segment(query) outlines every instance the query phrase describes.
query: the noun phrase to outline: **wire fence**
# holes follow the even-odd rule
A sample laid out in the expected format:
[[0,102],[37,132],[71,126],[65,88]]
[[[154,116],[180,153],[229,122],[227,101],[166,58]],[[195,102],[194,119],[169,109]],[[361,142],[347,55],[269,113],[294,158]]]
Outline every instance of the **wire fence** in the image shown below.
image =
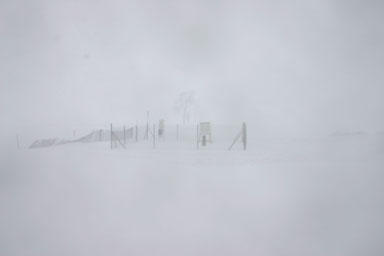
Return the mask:
[[245,124],[209,124],[209,129],[203,127],[205,123],[189,125],[169,124],[164,124],[164,122],[160,122],[156,124],[136,125],[115,125],[113,124],[96,126],[63,127],[57,126],[53,127],[35,128],[20,130],[15,139],[18,148],[26,148],[33,149],[60,146],[65,146],[71,144],[86,144],[91,145],[97,143],[101,144],[112,149],[133,149],[140,148],[138,145],[142,148],[187,149],[246,149],[246,129]]

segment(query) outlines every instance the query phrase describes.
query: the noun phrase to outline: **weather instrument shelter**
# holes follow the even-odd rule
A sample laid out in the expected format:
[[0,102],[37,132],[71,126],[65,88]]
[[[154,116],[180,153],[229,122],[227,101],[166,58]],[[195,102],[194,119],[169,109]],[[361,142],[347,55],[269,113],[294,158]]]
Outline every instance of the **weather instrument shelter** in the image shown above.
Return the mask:
[[208,142],[212,143],[211,122],[201,122],[199,128],[200,128],[199,135],[199,139],[202,143],[203,146],[207,146],[206,145],[207,140]]

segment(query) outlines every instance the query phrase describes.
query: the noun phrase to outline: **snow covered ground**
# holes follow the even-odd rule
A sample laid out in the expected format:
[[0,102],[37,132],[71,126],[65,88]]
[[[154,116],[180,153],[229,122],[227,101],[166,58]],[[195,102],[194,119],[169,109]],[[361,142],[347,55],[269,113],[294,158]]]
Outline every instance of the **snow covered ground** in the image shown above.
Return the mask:
[[152,149],[151,142],[129,143],[127,150],[122,149],[110,150],[108,143],[73,144],[48,148],[2,153],[0,173],[0,255],[8,256],[113,255],[147,256],[230,255],[328,255],[383,255],[384,223],[381,218],[384,214],[384,142],[382,134],[368,135],[336,136],[316,139],[255,139],[250,142],[249,150],[245,152],[237,148],[233,151],[227,151],[228,141],[219,143],[197,151],[193,143],[184,144],[176,141],[158,142],[156,149]]

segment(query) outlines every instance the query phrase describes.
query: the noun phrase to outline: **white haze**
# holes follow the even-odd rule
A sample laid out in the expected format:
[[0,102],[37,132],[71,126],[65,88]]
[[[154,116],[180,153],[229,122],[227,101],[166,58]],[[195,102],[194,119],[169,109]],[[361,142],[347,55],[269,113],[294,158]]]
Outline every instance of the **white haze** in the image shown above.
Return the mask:
[[155,116],[178,121],[173,113],[173,103],[182,91],[194,91],[200,107],[198,120],[209,120],[215,122],[247,121],[271,131],[284,134],[327,133],[337,130],[358,130],[377,131],[383,129],[384,105],[381,98],[384,93],[382,68],[384,60],[382,18],[383,5],[381,1],[146,1],[36,1],[0,1],[1,70],[0,89],[2,120],[5,124],[70,124],[145,120],[147,109]]
[[[163,256],[235,256],[383,255],[384,221],[384,188],[382,184],[384,165],[384,1],[334,0],[261,0],[199,0],[195,1],[177,0],[0,0],[0,256],[94,256],[98,255]],[[137,122],[139,126],[139,141],[129,141],[122,147],[111,150],[109,141],[89,143],[69,143],[53,147],[28,149],[34,140],[53,138],[74,140],[100,128],[108,133],[109,124],[130,127]],[[181,126],[182,117],[174,111],[175,103],[182,92],[194,92],[196,103],[190,124]],[[152,140],[143,140],[148,110],[151,127],[163,118],[166,124],[165,140],[157,139],[155,149]],[[213,144],[196,149],[196,124],[203,121],[212,121]],[[248,149],[244,152],[238,142],[231,152],[227,150],[244,121],[248,124]]]

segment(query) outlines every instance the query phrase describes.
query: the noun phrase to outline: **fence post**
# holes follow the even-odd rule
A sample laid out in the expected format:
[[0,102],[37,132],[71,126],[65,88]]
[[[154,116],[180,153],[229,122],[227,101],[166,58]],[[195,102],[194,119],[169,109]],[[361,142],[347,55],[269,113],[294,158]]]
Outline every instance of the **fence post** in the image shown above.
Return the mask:
[[247,146],[247,131],[246,124],[247,123],[243,122],[241,131],[239,133],[236,137],[231,145],[228,150],[231,150],[232,148],[239,139],[241,138],[243,145],[243,150],[246,150]]
[[197,137],[195,138],[197,138],[197,142],[196,147],[197,145],[197,151],[199,148],[199,125],[197,125],[196,133]]
[[137,143],[138,141],[138,121],[136,121],[135,134],[135,139]]
[[247,127],[245,122],[243,122],[242,133],[243,149],[244,150],[248,149],[247,148]]
[[111,122],[110,129],[110,135],[111,149],[113,149],[113,143],[112,139],[113,135],[113,129],[112,124]]
[[126,144],[126,128],[124,125],[123,130],[124,144]]
[[148,140],[149,138],[149,133],[148,135],[149,131],[149,111],[147,111],[147,123],[145,135],[144,139]]

